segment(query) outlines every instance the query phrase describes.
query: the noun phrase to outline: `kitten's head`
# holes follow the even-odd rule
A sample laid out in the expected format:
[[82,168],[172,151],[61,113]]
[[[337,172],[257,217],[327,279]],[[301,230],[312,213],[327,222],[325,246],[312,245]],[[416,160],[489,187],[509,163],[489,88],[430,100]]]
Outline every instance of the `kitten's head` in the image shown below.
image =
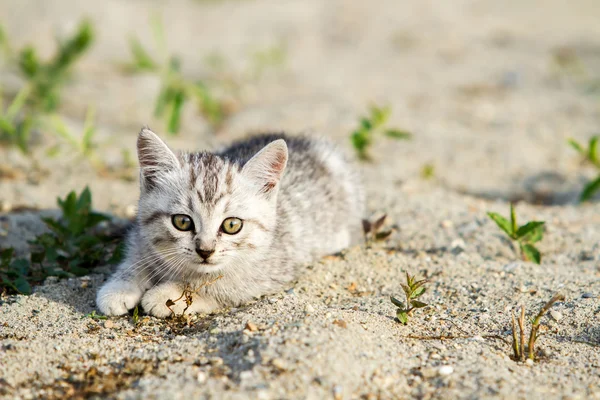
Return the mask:
[[191,278],[198,274],[211,273],[257,261],[266,254],[272,241],[276,223],[276,203],[280,180],[286,167],[288,154],[285,140],[274,140],[243,164],[209,153],[173,153],[158,136],[148,129],[143,129],[139,134],[137,146],[140,165],[140,177],[141,191],[138,216],[138,224],[142,239],[161,258],[168,269],[162,272],[164,276],[176,276],[182,279]]

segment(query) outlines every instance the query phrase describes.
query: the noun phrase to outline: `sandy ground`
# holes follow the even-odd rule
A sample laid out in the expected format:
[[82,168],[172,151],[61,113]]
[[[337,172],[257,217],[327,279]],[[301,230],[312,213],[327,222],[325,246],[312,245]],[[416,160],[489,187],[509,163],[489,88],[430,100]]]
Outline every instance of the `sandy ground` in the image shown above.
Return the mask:
[[[152,45],[149,17],[155,11],[165,20],[169,48],[182,56],[184,74],[194,78],[214,75],[205,58],[218,52],[227,60],[222,69],[241,86],[237,110],[216,133],[191,106],[185,110],[183,132],[169,141],[177,148],[211,148],[251,132],[267,130],[314,131],[349,147],[348,136],[370,103],[389,104],[394,109],[390,124],[415,133],[412,142],[379,141],[372,150],[376,161],[363,167],[371,213],[387,213],[399,230],[385,243],[357,248],[304,267],[302,277],[287,290],[239,308],[183,322],[142,317],[136,326],[131,316],[99,322],[84,316],[94,309],[94,296],[108,269],[85,278],[46,282],[31,295],[0,298],[0,397],[9,398],[113,397],[118,398],[455,398],[600,399],[600,202],[578,205],[575,200],[585,180],[593,176],[564,142],[569,135],[584,140],[597,132],[600,120],[600,5],[596,0],[477,1],[289,1],[271,0],[207,1],[109,1],[100,2],[5,0],[0,3],[0,18],[16,47],[32,42],[51,55],[54,34],[71,30],[84,15],[92,18],[99,36],[92,50],[77,66],[65,92],[61,114],[77,130],[88,106],[95,106],[98,120],[97,153],[115,171],[124,170],[123,149],[134,152],[135,134],[144,123],[161,132],[163,124],[151,117],[159,80],[152,75],[123,75],[118,66],[128,59],[127,36],[133,34]],[[55,198],[90,185],[97,208],[122,216],[130,215],[138,195],[137,182],[101,175],[65,147],[57,158],[46,157],[41,143],[34,151],[35,164],[13,149],[0,148],[0,202],[4,211],[17,208],[55,208]],[[486,218],[486,210],[507,213],[510,200],[517,200],[520,220],[547,220],[546,236],[539,246],[545,258],[541,266],[519,261],[494,224]],[[558,290],[566,296],[543,321],[539,361],[530,366],[510,360],[510,312],[523,303],[531,316]],[[423,299],[432,306],[416,312],[407,327],[396,322],[389,295],[400,295],[404,270],[432,280]],[[26,252],[28,239],[40,231],[39,212],[9,212],[0,216],[0,247],[11,245]],[[248,78],[253,53],[275,46],[285,49],[285,64],[265,70],[261,77]],[[5,67],[0,72],[0,83],[10,90],[20,84],[13,71]],[[423,181],[419,172],[425,163],[435,164],[435,180]]]

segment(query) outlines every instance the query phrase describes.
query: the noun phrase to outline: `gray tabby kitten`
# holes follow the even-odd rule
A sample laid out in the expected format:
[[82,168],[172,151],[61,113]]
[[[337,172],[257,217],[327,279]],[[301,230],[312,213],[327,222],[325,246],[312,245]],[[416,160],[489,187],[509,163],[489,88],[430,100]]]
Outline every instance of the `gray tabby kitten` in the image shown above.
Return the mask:
[[[220,152],[175,153],[153,132],[144,127],[137,139],[141,187],[138,216],[128,238],[127,255],[117,271],[97,293],[98,310],[107,315],[123,315],[140,302],[146,312],[160,318],[172,314],[165,302],[180,298],[185,286],[200,288],[192,297],[193,302],[187,311],[207,313],[222,307],[237,306],[256,297],[277,291],[295,278],[298,265],[341,250],[358,241],[361,236],[364,198],[356,171],[331,143],[308,138],[265,135],[236,143]],[[179,301],[171,309],[180,314],[185,307],[184,301]],[[201,287],[203,283],[212,281],[219,276],[223,276],[209,286]]]

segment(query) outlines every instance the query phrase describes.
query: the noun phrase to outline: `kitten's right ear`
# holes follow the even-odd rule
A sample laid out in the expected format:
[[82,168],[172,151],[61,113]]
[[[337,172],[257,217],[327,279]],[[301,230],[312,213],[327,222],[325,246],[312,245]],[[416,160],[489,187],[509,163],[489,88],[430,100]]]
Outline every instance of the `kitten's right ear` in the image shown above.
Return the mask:
[[181,167],[176,156],[162,140],[153,132],[148,128],[144,126],[138,135],[137,144],[138,157],[140,166],[140,172],[142,187],[150,189],[156,184],[156,176],[159,172],[170,170]]

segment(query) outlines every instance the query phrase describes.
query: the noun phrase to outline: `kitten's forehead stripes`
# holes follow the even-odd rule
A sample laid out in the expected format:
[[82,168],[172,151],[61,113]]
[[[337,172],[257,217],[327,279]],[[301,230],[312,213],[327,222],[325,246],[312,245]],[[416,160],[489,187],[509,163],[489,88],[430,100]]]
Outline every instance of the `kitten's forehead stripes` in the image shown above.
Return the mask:
[[171,216],[169,215],[171,214],[163,211],[155,211],[150,214],[146,216],[142,217],[141,222],[143,225],[147,225],[161,220],[162,218]]

